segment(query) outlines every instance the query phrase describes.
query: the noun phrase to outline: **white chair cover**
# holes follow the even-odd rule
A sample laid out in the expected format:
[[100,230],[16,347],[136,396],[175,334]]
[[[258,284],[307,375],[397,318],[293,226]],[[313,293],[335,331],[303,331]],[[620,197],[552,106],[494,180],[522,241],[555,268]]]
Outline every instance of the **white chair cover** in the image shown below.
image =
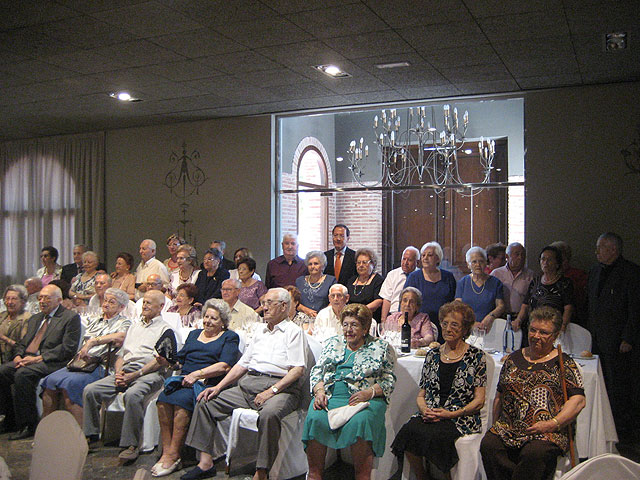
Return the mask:
[[[482,464],[480,452],[480,444],[483,437],[488,428],[488,422],[489,412],[492,407],[490,404],[490,389],[495,371],[495,364],[492,358],[485,354],[487,370],[487,385],[485,397],[485,402],[480,414],[482,425],[482,432],[463,436],[456,440],[455,445],[459,458],[457,463],[450,472],[452,480],[477,480],[486,478]],[[410,465],[405,456],[402,478],[404,480],[415,479],[415,475],[411,472]],[[441,476],[441,473],[432,468],[431,475]]]
[[44,480],[57,479],[80,480],[82,476],[82,471],[88,451],[88,445],[83,432],[72,415],[66,411],[58,410],[43,418],[38,425],[35,433],[30,471],[30,480]]
[[567,327],[566,331],[559,336],[557,343],[561,343],[564,353],[578,355],[585,351],[591,351],[592,343],[592,338],[590,332],[582,326],[576,324],[570,323]]
[[[475,345],[479,348],[490,350],[502,351],[503,347],[503,335],[506,324],[506,319],[496,318],[493,323],[491,329],[484,337],[484,346]],[[520,348],[522,341],[522,330],[514,331],[514,351]]]
[[578,465],[573,469],[562,476],[560,480],[596,480],[609,479],[614,480],[621,479],[640,479],[640,464],[616,454],[606,453],[592,458]]

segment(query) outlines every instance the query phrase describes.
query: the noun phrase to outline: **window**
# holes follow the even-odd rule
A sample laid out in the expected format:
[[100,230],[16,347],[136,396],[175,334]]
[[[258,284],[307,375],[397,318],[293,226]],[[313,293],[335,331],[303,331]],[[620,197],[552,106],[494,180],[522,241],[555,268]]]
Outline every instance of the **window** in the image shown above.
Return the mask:
[[[300,254],[303,255],[312,250],[326,250],[327,246],[328,229],[327,218],[328,203],[327,198],[320,193],[314,192],[300,194],[297,198],[297,228]],[[298,190],[302,191],[310,189],[327,188],[328,186],[326,162],[319,150],[313,146],[309,146],[303,152],[298,165],[297,186]]]

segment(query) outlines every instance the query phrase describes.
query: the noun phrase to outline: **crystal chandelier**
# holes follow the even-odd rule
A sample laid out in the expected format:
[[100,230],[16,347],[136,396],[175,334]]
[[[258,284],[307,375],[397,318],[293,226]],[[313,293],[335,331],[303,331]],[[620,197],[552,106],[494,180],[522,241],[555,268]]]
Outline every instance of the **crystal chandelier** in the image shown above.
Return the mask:
[[460,120],[457,108],[451,109],[449,105],[443,105],[443,129],[437,129],[434,107],[411,107],[406,110],[406,126],[402,125],[401,118],[396,109],[383,110],[380,118],[376,115],[373,122],[375,141],[381,153],[381,169],[376,179],[365,180],[365,172],[369,159],[369,149],[362,137],[359,142],[351,141],[348,151],[349,167],[356,182],[365,187],[389,187],[395,190],[400,190],[404,187],[419,185],[432,188],[439,194],[452,187],[463,196],[477,194],[490,179],[495,151],[495,141],[482,138],[478,144],[481,178],[479,182],[464,181],[460,174],[459,163],[459,152],[464,149],[469,154],[469,148],[465,148],[465,137],[469,121],[469,115],[466,111]]

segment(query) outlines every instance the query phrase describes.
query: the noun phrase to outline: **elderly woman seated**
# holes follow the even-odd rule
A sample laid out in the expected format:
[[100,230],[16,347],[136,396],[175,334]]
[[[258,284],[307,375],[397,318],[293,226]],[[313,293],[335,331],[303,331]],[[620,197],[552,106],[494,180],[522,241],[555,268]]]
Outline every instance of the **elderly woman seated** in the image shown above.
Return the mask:
[[309,316],[315,318],[320,310],[326,307],[329,303],[328,296],[329,288],[337,281],[334,276],[323,273],[327,263],[326,255],[320,251],[311,251],[305,256],[305,261],[309,274],[297,278],[295,283],[301,294],[301,302],[297,309]]
[[459,301],[444,304],[440,309],[440,323],[445,343],[437,349],[430,350],[426,356],[420,381],[420,389],[416,400],[419,411],[401,429],[392,445],[392,451],[399,456],[405,454],[418,480],[430,478],[423,464],[423,458],[446,474],[459,460],[454,443],[459,436],[481,432],[481,423],[479,413],[484,404],[487,378],[485,356],[483,352],[465,342],[475,323],[474,313],[469,306]]
[[[183,445],[198,394],[208,386],[216,385],[236,362],[239,357],[239,337],[235,332],[228,330],[230,310],[225,301],[218,299],[209,299],[203,307],[203,328],[191,331],[183,347],[176,356],[182,373],[178,376],[173,376],[166,380],[164,390],[160,395],[157,402],[158,414],[161,428],[162,456],[152,468],[152,475],[156,477],[168,475],[181,467],[180,451]],[[165,366],[169,364],[163,357],[157,357],[157,361]]]
[[[321,356],[311,372],[312,392],[314,396],[305,422],[302,440],[305,445],[309,464],[308,479],[322,479],[327,447],[338,449],[351,447],[357,479],[370,479],[374,455],[383,456],[386,441],[384,421],[386,408],[395,383],[394,367],[395,361],[395,352],[387,342],[372,337],[368,334],[373,315],[365,305],[352,304],[345,307],[340,316],[344,335],[332,337],[326,341]],[[368,401],[367,406],[351,416],[343,426],[336,428],[330,427],[328,411],[349,405],[354,406]]]
[[[488,478],[500,480],[525,478],[534,480],[550,478],[555,468],[558,457],[569,449],[569,428],[585,405],[585,398],[581,374],[575,362],[566,353],[560,358],[554,345],[562,326],[562,318],[559,311],[546,306],[532,311],[530,315],[529,332],[529,346],[513,353],[507,357],[501,371],[493,408],[495,423],[485,435],[481,444],[482,459]],[[566,401],[562,384],[566,384]]]
[[18,284],[7,286],[3,295],[3,301],[7,311],[0,313],[0,361],[3,362],[13,360],[12,350],[15,344],[24,337],[27,331],[27,321],[32,315],[24,310],[28,297],[27,289],[23,286]]
[[190,283],[195,284],[198,278],[200,271],[198,268],[197,255],[196,249],[192,246],[187,244],[183,244],[177,249],[176,260],[179,267],[178,269],[171,272],[169,281],[173,290],[177,290],[178,286],[185,283]]
[[416,287],[405,287],[402,292],[400,298],[400,311],[389,315],[383,325],[383,332],[389,330],[399,332],[406,316],[411,327],[411,348],[417,348],[427,346],[438,338],[438,330],[435,324],[431,322],[427,313],[420,312],[422,301],[422,294]]
[[471,273],[458,281],[455,295],[456,299],[466,303],[473,308],[478,328],[486,332],[490,331],[494,320],[502,315],[505,309],[503,298],[503,284],[497,277],[488,275],[485,270],[487,263],[487,255],[484,249],[476,246],[469,249],[466,253],[466,260]]
[[57,249],[52,246],[47,246],[42,248],[40,257],[43,267],[37,270],[36,276],[42,280],[42,286],[46,286],[53,280],[61,278],[62,268],[57,262],[58,256],[59,254]]
[[75,305],[80,306],[86,305],[95,293],[95,281],[98,271],[99,259],[97,254],[92,251],[87,251],[82,255],[83,265],[83,270],[72,280],[70,291],[70,298],[74,301]]
[[121,314],[130,301],[127,293],[119,289],[110,288],[105,291],[102,307],[103,314],[101,318],[93,319],[88,325],[85,332],[83,345],[67,367],[60,369],[44,378],[42,385],[43,417],[56,410],[60,399],[63,398],[65,407],[74,417],[82,428],[83,422],[83,391],[85,386],[103,377],[108,360],[109,344],[116,350],[122,345],[131,321]]
[[193,305],[198,294],[198,289],[193,283],[183,283],[177,287],[176,295],[173,301],[173,305],[167,309],[167,312],[180,314],[181,323],[183,327],[191,328],[195,328],[200,320],[201,312],[200,307]]
[[267,293],[267,289],[263,282],[254,278],[254,274],[256,269],[256,261],[252,258],[243,258],[238,263],[238,273],[241,284],[241,289],[239,295],[239,299],[245,304],[254,309],[257,313],[262,314],[263,308],[261,305],[260,300],[263,295]]
[[303,329],[306,333],[311,333],[311,324],[313,323],[313,319],[298,309],[301,299],[301,294],[297,287],[289,285],[285,287],[291,296],[291,302],[288,317],[288,319]]

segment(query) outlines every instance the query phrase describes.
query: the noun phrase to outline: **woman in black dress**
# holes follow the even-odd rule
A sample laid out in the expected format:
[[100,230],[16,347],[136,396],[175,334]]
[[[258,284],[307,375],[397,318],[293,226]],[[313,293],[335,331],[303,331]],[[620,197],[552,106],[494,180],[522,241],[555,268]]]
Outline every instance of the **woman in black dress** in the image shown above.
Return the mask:
[[356,267],[357,275],[349,279],[346,286],[349,294],[349,303],[358,303],[366,305],[373,312],[373,317],[379,324],[381,317],[381,312],[382,300],[379,295],[380,289],[384,280],[375,270],[377,263],[377,258],[374,252],[369,249],[363,248],[356,251]]

